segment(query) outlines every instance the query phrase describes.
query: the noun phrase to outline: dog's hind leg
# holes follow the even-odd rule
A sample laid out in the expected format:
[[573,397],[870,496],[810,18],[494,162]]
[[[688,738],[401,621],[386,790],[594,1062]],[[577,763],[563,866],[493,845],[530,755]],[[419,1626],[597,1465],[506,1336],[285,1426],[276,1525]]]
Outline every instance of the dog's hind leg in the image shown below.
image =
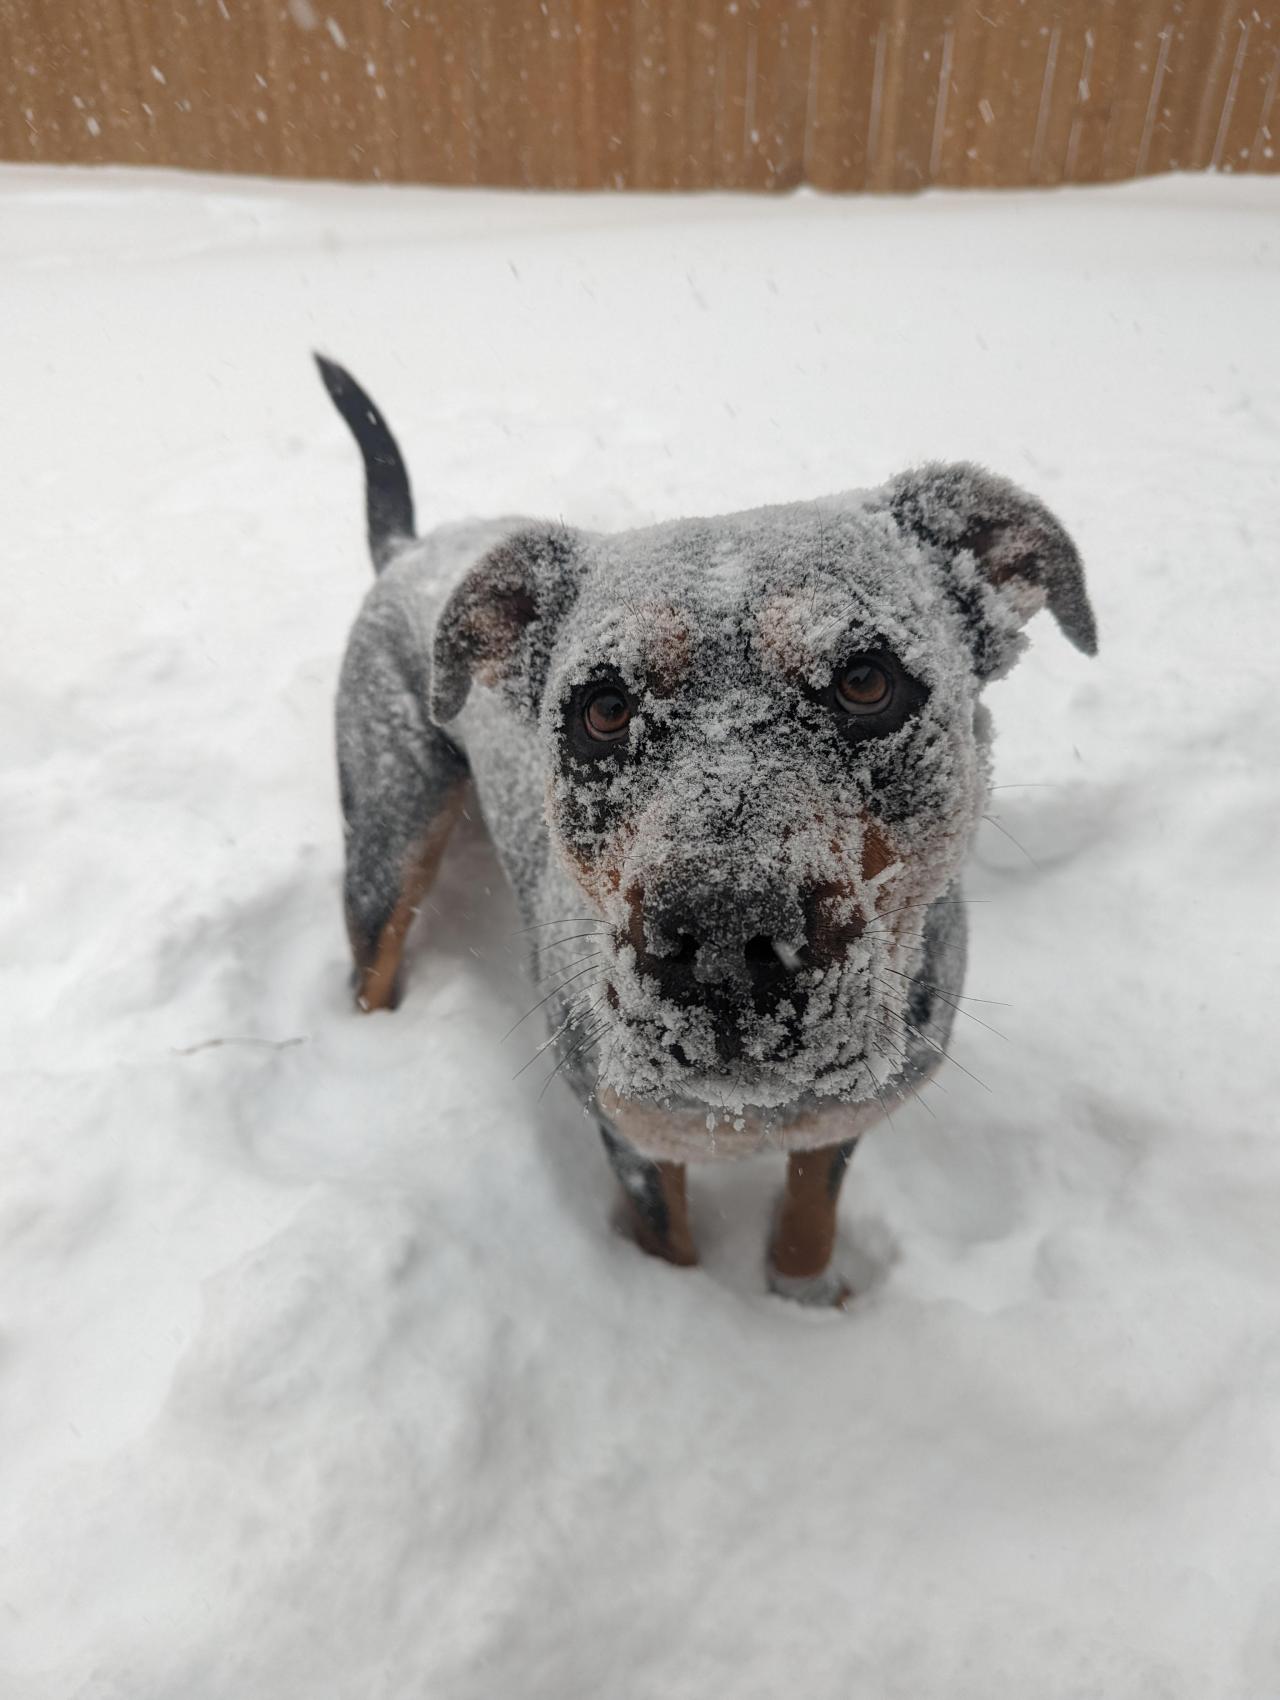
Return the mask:
[[396,1008],[400,998],[403,956],[409,932],[436,874],[450,832],[461,810],[465,787],[460,780],[446,796],[428,827],[398,856],[385,854],[380,845],[371,854],[368,840],[355,854],[349,852],[345,888],[346,919],[354,963],[356,1003],[365,1012]]
[[450,832],[462,808],[468,771],[464,757],[429,722],[409,728],[392,717],[366,725],[346,725],[340,732],[340,779],[346,839],[345,915],[354,963],[354,989],[358,1007],[366,1011],[393,1009],[399,1001],[403,955],[411,925],[434,878]]
[[849,1286],[830,1268],[835,1243],[838,1203],[843,1179],[856,1144],[856,1138],[837,1145],[789,1154],[785,1189],[776,1220],[768,1265],[770,1286],[777,1294],[811,1305],[843,1306],[851,1296]]
[[611,1164],[621,1184],[628,1229],[642,1251],[684,1268],[695,1265],[698,1260],[689,1221],[686,1187],[686,1170],[684,1164],[648,1160],[601,1125],[601,1136]]

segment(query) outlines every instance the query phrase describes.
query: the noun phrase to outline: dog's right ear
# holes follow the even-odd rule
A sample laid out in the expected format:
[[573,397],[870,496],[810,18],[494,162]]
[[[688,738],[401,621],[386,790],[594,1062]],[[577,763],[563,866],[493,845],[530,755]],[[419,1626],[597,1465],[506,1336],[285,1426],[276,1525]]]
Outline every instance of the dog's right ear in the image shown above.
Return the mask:
[[433,719],[442,726],[460,713],[474,681],[500,690],[514,708],[528,719],[537,718],[551,652],[559,626],[577,598],[579,559],[577,536],[566,528],[548,525],[519,531],[490,550],[471,569],[449,597],[440,617],[434,644],[431,710]]

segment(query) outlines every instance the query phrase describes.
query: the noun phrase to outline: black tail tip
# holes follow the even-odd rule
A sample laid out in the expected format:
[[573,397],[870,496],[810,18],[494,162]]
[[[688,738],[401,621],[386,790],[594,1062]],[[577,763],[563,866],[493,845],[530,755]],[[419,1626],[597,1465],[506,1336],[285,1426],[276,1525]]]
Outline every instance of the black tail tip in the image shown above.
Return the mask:
[[351,376],[342,366],[317,351],[312,350],[312,355],[326,389],[334,399],[349,392],[353,383]]
[[414,536],[413,504],[406,468],[393,435],[373,401],[346,369],[313,349],[313,357],[323,383],[335,407],[353,435],[364,462],[369,546],[376,571],[382,571],[399,543]]

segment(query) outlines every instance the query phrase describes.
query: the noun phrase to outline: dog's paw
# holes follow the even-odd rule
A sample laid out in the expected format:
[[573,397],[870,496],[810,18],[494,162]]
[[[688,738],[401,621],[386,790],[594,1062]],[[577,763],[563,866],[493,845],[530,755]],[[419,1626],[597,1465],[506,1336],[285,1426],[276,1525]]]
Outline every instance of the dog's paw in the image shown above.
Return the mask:
[[811,1308],[847,1310],[854,1296],[852,1288],[833,1266],[813,1276],[794,1276],[782,1274],[770,1263],[767,1270],[769,1290],[778,1296]]
[[697,1267],[699,1260],[697,1251],[688,1233],[661,1233],[636,1210],[630,1200],[623,1198],[619,1202],[612,1216],[612,1228],[619,1236],[630,1241],[645,1254],[678,1267],[687,1268]]
[[351,991],[355,1009],[364,1014],[395,1011],[401,1003],[403,992],[402,976],[398,972],[389,978],[379,975],[376,969],[356,969],[351,970],[348,983]]

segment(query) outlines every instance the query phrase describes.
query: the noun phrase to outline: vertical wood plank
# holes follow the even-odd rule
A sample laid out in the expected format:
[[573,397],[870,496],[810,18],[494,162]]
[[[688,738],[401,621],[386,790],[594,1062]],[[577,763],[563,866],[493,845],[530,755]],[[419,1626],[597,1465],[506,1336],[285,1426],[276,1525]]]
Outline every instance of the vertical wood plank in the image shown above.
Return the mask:
[[154,165],[323,177],[558,187],[781,188],[804,182],[839,191],[1102,181],[1172,169],[1280,171],[1280,0],[392,0],[0,0],[0,156],[15,160]]

